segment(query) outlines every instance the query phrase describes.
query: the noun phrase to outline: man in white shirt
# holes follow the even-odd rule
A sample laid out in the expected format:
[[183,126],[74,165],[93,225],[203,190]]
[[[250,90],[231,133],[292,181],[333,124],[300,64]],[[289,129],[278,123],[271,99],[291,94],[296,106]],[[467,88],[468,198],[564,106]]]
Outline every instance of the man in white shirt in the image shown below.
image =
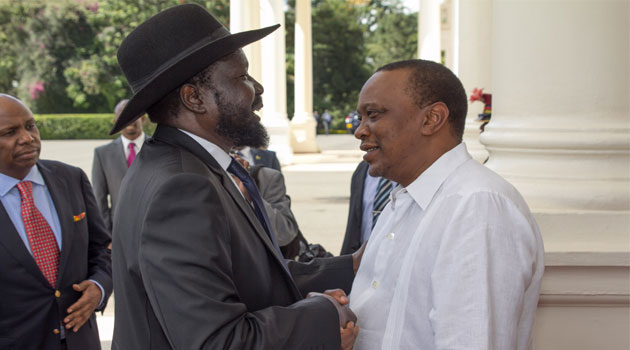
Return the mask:
[[[102,216],[110,232],[112,228],[112,214],[116,205],[121,183],[124,176],[142,147],[145,137],[143,130],[143,125],[145,121],[144,115],[121,130],[120,137],[105,145],[95,148],[92,170],[92,182],[95,196]],[[114,109],[114,123],[122,111],[129,100],[125,99],[117,104]]]
[[410,60],[390,64],[381,68],[366,82],[361,91],[358,106],[361,123],[354,136],[360,139],[365,161],[370,164],[369,175],[385,177],[400,184],[391,193],[391,200],[376,223],[352,287],[350,306],[357,316],[361,328],[354,349],[530,349],[532,345],[532,330],[544,266],[542,240],[537,226],[525,202],[516,189],[498,175],[471,159],[462,140],[467,106],[465,91],[456,76],[442,65],[430,61]]

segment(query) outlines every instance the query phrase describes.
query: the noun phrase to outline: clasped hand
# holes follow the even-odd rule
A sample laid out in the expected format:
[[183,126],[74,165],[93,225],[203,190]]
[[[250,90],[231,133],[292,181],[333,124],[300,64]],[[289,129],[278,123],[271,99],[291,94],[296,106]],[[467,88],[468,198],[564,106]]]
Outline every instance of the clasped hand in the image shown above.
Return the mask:
[[318,296],[326,298],[334,305],[337,310],[339,318],[341,341],[341,350],[351,350],[358,334],[359,328],[356,324],[357,318],[348,305],[349,301],[344,291],[340,289],[335,289],[333,290],[327,290],[323,293],[318,293],[312,292],[307,295],[307,298]]

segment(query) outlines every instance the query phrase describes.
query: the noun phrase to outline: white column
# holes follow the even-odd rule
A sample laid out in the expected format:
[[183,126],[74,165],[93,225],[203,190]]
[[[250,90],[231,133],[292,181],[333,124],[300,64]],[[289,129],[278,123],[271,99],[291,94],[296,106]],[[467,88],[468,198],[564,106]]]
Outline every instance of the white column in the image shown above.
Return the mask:
[[621,0],[539,1],[494,0],[492,58],[493,116],[481,138],[490,153],[489,167],[501,174],[517,187],[530,205],[542,231],[546,253],[546,266],[536,324],[535,349],[629,349],[628,330],[630,326],[630,287],[628,281],[630,268],[630,2]]
[[316,128],[317,124],[313,117],[312,88],[312,47],[311,14],[311,4],[310,0],[296,0],[295,46],[295,54],[294,58],[295,66],[295,113],[291,122],[291,146],[295,152],[318,152],[319,148],[316,142]]
[[431,60],[437,62],[441,62],[440,33],[440,4],[439,0],[421,0],[418,17],[419,26],[418,45],[418,55],[420,59]]
[[[235,33],[260,28],[260,0],[230,0],[230,32]],[[249,74],[258,81],[261,81],[261,47],[260,40],[244,47],[243,51],[248,59],[249,63]]]
[[444,65],[447,67],[457,75],[458,71],[459,47],[458,48],[459,34],[459,0],[444,0],[440,6],[440,24],[441,30],[440,34],[441,48],[445,53]]
[[[485,92],[492,93],[491,75],[492,59],[492,0],[465,0],[459,2],[458,38],[459,57],[458,66],[458,76],[462,82],[468,96],[470,96],[474,88],[483,88]],[[469,103],[464,136],[464,140],[469,151],[475,160],[482,162],[488,158],[488,153],[483,145],[479,141],[481,123],[477,120],[478,114],[482,113],[484,105],[481,101]]]
[[261,7],[260,18],[262,27],[277,24],[281,24],[280,28],[261,40],[262,70],[262,83],[265,89],[263,97],[264,107],[262,111],[262,121],[270,136],[270,149],[275,151],[282,164],[289,164],[292,160],[293,153],[290,143],[290,131],[286,108],[286,72],[285,51],[284,4],[282,0],[261,0]]

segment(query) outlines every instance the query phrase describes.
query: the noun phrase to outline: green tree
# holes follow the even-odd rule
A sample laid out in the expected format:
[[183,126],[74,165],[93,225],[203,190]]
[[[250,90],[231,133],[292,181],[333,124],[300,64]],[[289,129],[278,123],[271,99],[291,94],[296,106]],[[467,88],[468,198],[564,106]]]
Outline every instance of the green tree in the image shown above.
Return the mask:
[[197,3],[205,7],[223,23],[228,25],[229,15],[229,8],[226,0],[201,1],[161,0],[139,0],[117,1],[109,0],[102,3],[90,18],[90,23],[97,33],[96,38],[97,45],[88,57],[76,57],[65,71],[65,76],[68,82],[67,93],[77,106],[83,105],[89,96],[103,96],[106,100],[106,105],[109,111],[121,99],[131,96],[131,91],[118,65],[116,54],[124,38],[141,23],[157,13],[163,10],[184,2]]
[[132,95],[117,63],[116,52],[124,37],[142,22],[162,10],[184,2],[200,3],[227,25],[229,16],[228,0],[200,1],[166,0],[129,0],[125,1],[111,0],[106,1],[88,0],[65,1],[21,0],[0,1],[0,87],[1,91],[16,95],[27,102],[35,113],[110,112],[117,100]]
[[364,33],[367,28],[360,21],[360,7],[349,2],[334,0],[315,0],[313,7],[313,16],[312,20],[313,32],[313,73],[314,109],[321,111],[328,108],[337,121],[350,111],[355,109],[360,89],[370,73],[365,60]]
[[407,14],[400,12],[383,14],[379,20],[374,25],[373,30],[368,33],[366,40],[366,47],[367,61],[373,71],[386,64],[395,61],[415,58],[417,55],[417,13],[411,14]]
[[408,13],[401,0],[370,0],[366,6],[362,8],[361,20],[365,23],[367,27],[365,44],[366,50],[366,60],[369,65],[372,72],[385,64],[395,61],[415,58],[417,54],[417,32],[418,28],[417,13]]

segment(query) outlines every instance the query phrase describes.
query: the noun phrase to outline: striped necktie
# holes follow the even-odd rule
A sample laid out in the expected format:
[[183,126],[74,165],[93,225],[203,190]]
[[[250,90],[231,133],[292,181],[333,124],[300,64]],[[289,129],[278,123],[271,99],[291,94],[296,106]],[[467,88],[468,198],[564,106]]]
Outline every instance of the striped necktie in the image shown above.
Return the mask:
[[374,198],[373,207],[373,213],[372,227],[373,229],[381,213],[389,201],[390,196],[393,186],[391,181],[384,178],[380,178],[377,188],[376,194]]

